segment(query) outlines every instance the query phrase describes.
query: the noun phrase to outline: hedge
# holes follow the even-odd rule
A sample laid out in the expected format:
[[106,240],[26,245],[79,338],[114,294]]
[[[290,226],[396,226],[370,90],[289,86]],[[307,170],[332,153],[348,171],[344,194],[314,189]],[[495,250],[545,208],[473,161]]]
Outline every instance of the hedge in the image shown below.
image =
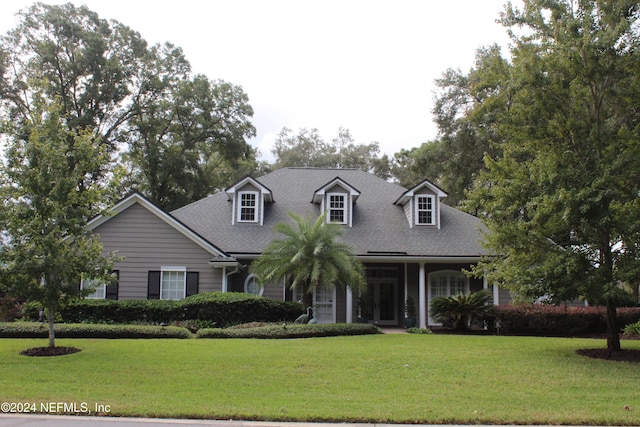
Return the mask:
[[[55,331],[56,338],[134,338],[138,339],[145,338],[176,338],[185,339],[192,338],[191,332],[185,328],[170,326],[164,327],[160,326],[142,325],[117,325],[95,324],[55,324]],[[48,338],[48,328],[46,324],[42,325],[38,323],[28,322],[14,322],[10,323],[0,323],[0,338]]]
[[[538,304],[531,305],[503,305],[494,307],[495,320],[499,326],[498,333],[502,334],[544,336],[571,336],[606,333],[607,329],[606,316],[606,307],[591,307],[553,306]],[[621,331],[627,325],[640,321],[640,307],[632,308],[617,308]]]
[[[136,323],[155,324],[180,322],[194,320],[212,322],[218,327],[225,327],[230,325],[258,321],[272,322],[283,321],[292,321],[303,312],[301,304],[270,299],[243,293],[234,293],[209,292],[193,295],[181,300],[104,300],[86,299],[68,304],[60,310],[60,321],[66,323],[104,323],[127,324]],[[33,303],[26,303],[23,316],[28,320],[38,320],[40,305]]]
[[279,338],[283,339],[290,338],[300,338],[342,336],[363,335],[380,333],[380,331],[374,324],[359,324],[290,324],[272,325],[250,328],[218,328],[202,329],[197,332],[196,338],[249,338],[270,339]]

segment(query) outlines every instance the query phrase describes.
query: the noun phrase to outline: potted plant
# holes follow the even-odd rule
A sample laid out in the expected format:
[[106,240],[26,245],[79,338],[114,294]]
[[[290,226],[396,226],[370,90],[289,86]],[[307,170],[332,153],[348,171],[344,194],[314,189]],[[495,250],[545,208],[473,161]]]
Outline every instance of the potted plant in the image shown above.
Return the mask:
[[404,320],[405,328],[411,328],[416,326],[416,309],[414,300],[412,296],[407,296],[405,304],[405,314],[406,316]]

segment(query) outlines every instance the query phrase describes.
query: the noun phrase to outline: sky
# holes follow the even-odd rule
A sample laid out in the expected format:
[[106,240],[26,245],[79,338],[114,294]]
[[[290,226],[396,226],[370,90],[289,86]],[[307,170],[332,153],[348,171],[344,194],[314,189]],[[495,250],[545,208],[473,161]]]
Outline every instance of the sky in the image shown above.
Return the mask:
[[[77,6],[85,5],[103,18],[116,20],[139,32],[149,44],[169,42],[182,48],[195,73],[203,74],[212,80],[221,79],[242,87],[254,110],[253,123],[258,134],[249,142],[259,149],[264,160],[273,160],[271,149],[277,134],[286,126],[296,132],[301,128],[317,128],[324,140],[329,141],[336,136],[340,127],[349,129],[356,143],[367,144],[378,141],[382,153],[392,155],[402,149],[410,149],[438,137],[432,113],[435,82],[449,68],[467,71],[473,66],[476,49],[495,43],[501,44],[506,55],[508,39],[505,29],[496,21],[507,0],[185,0],[170,2],[163,0],[69,0]],[[0,2],[0,33],[4,34],[17,25],[16,12],[33,4],[30,0],[12,0]],[[42,0],[47,4],[60,4],[67,1]]]

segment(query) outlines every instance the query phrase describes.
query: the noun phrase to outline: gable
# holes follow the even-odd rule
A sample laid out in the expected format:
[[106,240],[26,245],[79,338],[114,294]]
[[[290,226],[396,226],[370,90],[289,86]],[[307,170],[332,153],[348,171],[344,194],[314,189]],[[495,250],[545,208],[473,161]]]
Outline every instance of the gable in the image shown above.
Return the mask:
[[[110,209],[108,215],[100,215],[88,222],[86,228],[102,236],[120,236],[121,240],[132,239],[132,236],[149,241],[160,240],[167,244],[171,241],[185,240],[214,256],[224,256],[224,252],[198,234],[187,226],[152,203],[139,193],[134,193],[123,199]],[[167,240],[168,235],[172,237]]]

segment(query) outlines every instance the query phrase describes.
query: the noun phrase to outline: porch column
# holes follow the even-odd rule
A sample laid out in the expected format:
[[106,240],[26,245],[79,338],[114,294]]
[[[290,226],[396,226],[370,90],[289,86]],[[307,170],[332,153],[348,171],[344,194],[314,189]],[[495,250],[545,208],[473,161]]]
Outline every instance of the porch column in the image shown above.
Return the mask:
[[420,261],[419,266],[419,302],[420,312],[419,327],[423,329],[427,327],[427,312],[426,289],[426,284],[425,263]]
[[228,290],[228,278],[226,272],[226,267],[222,267],[222,287],[221,291],[222,293],[226,293]]
[[352,291],[351,287],[347,286],[346,291],[346,323],[353,323],[353,298]]

